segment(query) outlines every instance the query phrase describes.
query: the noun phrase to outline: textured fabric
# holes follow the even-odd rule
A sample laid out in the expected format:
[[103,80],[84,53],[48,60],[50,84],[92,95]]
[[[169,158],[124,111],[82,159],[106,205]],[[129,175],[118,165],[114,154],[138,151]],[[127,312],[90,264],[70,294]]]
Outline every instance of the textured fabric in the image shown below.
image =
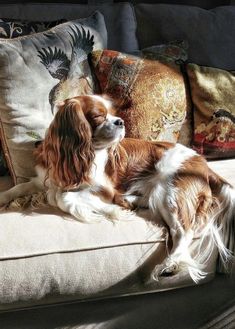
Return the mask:
[[187,42],[183,41],[176,41],[165,44],[157,45],[145,48],[131,53],[131,55],[140,56],[140,57],[155,60],[162,60],[166,61],[179,63],[186,62],[188,58],[188,46]]
[[231,185],[235,187],[235,169],[234,171],[235,165],[235,159],[227,159],[223,160],[219,160],[211,161],[208,162],[211,169],[218,173],[221,177],[225,178]]
[[8,171],[5,159],[2,148],[1,144],[1,140],[0,142],[0,176],[5,176],[3,175],[7,174]]
[[[6,312],[0,315],[1,327],[5,329],[95,329],[159,329],[191,329],[195,328],[200,329],[234,329],[234,319],[235,313],[232,307],[235,303],[234,297],[235,285],[235,278],[228,275],[217,275],[214,280],[205,284],[195,287],[189,287],[182,289],[166,291],[159,293],[146,294],[124,298],[115,298],[90,302],[65,303],[51,307],[43,307],[31,310],[27,309],[20,312]],[[212,319],[219,320],[221,325],[217,328],[215,320],[210,326],[201,328],[202,324],[209,323]],[[227,308],[228,312],[224,313]],[[222,319],[224,315],[224,322]]]
[[181,73],[180,67],[173,62],[155,61],[132,56],[117,52],[106,50],[92,53],[92,60],[95,73],[99,81],[102,93],[106,93],[116,100],[118,100],[118,110],[117,114],[124,119],[125,123],[127,137],[139,138],[157,141],[170,141],[174,142],[178,140],[180,130],[185,119],[188,107],[184,79]]
[[210,158],[214,158],[235,157],[235,102],[234,98],[235,82],[235,73],[213,68],[200,66],[193,64],[188,64],[187,68],[192,98],[194,105],[194,128],[193,147],[200,153]]
[[61,19],[73,20],[86,17],[90,15],[97,10],[103,13],[108,33],[108,48],[121,51],[130,52],[138,49],[138,43],[136,35],[136,21],[134,11],[132,7],[129,3],[103,4],[100,3],[96,5],[94,4],[84,5],[68,3],[61,3],[57,4],[53,3],[37,4],[38,3],[28,4],[0,4],[0,18],[10,18],[34,21],[49,21]]
[[[37,22],[21,21],[5,19],[0,19],[0,38],[14,38],[20,36],[27,35],[35,33],[44,31],[55,26],[64,22],[66,21],[64,20],[59,20],[51,22]],[[2,176],[8,173],[8,169],[6,163],[2,148],[0,142],[0,176]]]
[[45,31],[57,25],[65,22],[65,20],[61,20],[50,22],[37,22],[21,21],[5,19],[0,19],[0,38],[13,38],[25,35],[33,34],[34,33]]
[[[153,60],[161,60],[171,63],[173,60],[176,64],[180,64],[186,62],[188,58],[188,46],[187,42],[183,41],[174,41],[169,43],[165,44],[148,47],[138,51],[132,52],[132,56],[133,55]],[[193,132],[192,125],[192,111],[191,106],[187,106],[187,111],[186,116],[179,133],[178,142],[189,147],[191,144]],[[189,95],[187,91],[186,95],[188,104],[190,104]]]
[[206,10],[196,7],[161,4],[140,4],[135,6],[136,17],[137,21],[137,35],[140,47],[143,48],[157,44],[160,44],[175,40],[186,40],[189,45],[189,51],[188,53],[189,61],[201,65],[206,65],[232,71],[235,67],[235,45],[234,41],[235,29],[235,6],[227,6],[215,8],[210,10]]
[[53,118],[56,102],[75,96],[92,92],[94,87],[92,76],[87,59],[88,53],[95,49],[103,49],[106,45],[106,29],[103,16],[97,12],[88,18],[62,24],[44,32],[9,40],[3,38],[0,42],[0,105],[1,133],[2,145],[7,157],[9,169],[16,183],[34,175],[34,165],[33,152],[35,141],[43,139],[45,132]]
[[[10,212],[0,213],[0,310],[47,304],[64,301],[83,300],[89,298],[102,298],[106,296],[117,296],[176,288],[194,284],[186,271],[182,271],[172,277],[164,277],[157,281],[153,281],[150,276],[152,269],[166,257],[166,230],[161,221],[152,223],[139,217],[129,220],[115,221],[115,223],[105,220],[92,224],[80,223],[61,212],[49,208],[36,212],[28,213]],[[217,251],[214,250],[204,269],[208,274],[201,283],[208,281],[214,276]],[[4,191],[12,185],[10,178],[0,177],[0,190]],[[196,236],[191,247],[192,255],[197,254],[199,242]]]

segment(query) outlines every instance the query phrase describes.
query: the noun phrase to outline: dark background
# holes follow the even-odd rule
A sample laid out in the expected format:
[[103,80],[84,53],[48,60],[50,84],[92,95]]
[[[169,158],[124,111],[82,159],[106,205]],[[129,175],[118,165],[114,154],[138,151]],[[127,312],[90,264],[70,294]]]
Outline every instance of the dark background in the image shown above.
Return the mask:
[[[132,0],[128,2],[137,3],[165,3],[174,4],[191,5],[200,7],[208,9],[219,6],[228,5],[235,1],[231,0],[204,0],[206,1],[200,0],[147,0]],[[11,0],[13,1],[0,0],[0,4],[24,3],[35,3],[39,2],[42,3],[63,3],[63,2],[67,4],[70,3],[77,3],[84,4],[91,3],[89,4],[102,3],[123,2],[127,2],[127,0],[113,0],[115,1],[107,0],[71,0],[67,1],[63,0],[56,0],[58,1],[48,0],[33,1],[27,0]]]

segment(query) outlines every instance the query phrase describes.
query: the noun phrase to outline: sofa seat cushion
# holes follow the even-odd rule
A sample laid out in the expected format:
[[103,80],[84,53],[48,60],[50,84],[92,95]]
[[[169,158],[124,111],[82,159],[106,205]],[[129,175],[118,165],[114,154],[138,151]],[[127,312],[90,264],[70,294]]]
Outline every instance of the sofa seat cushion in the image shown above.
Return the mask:
[[226,179],[231,185],[235,187],[235,169],[234,171],[235,165],[235,158],[231,159],[229,159],[219,160],[209,161],[208,163],[211,169],[213,170],[217,173],[222,177]]
[[[172,277],[164,277],[157,281],[152,280],[150,275],[153,268],[166,257],[166,230],[160,221],[153,224],[138,217],[131,220],[112,222],[106,220],[91,224],[77,222],[65,214],[48,208],[37,211],[23,213],[10,211],[0,213],[0,310],[4,310],[76,300],[100,298],[165,290],[194,284],[187,271],[182,271]],[[201,282],[206,282],[214,277],[217,251],[215,250],[207,264],[205,270],[208,274]],[[0,177],[0,190],[5,190],[10,187],[12,183],[9,177]],[[195,238],[192,247],[192,254],[196,254],[199,239]]]

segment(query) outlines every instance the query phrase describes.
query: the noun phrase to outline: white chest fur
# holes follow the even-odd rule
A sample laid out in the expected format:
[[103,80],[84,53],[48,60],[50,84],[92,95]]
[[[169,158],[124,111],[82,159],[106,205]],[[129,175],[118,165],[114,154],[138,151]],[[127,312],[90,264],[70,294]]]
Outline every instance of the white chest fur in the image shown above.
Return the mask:
[[91,177],[93,181],[94,185],[100,185],[106,187],[110,185],[108,178],[105,173],[105,167],[108,160],[108,154],[106,149],[102,150],[97,150],[95,153],[95,158],[94,162],[92,166],[91,173]]

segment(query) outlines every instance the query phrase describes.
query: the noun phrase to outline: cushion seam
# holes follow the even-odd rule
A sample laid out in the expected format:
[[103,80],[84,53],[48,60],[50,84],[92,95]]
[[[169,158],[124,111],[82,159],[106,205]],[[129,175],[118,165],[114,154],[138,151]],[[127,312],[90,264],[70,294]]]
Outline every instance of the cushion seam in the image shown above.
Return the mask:
[[127,243],[122,243],[114,245],[110,245],[95,247],[90,247],[78,249],[64,250],[60,250],[48,252],[34,253],[26,255],[10,256],[0,257],[0,262],[3,261],[15,260],[20,259],[38,257],[56,254],[76,253],[79,252],[96,251],[98,250],[115,248],[132,246],[139,245],[143,245],[161,243],[165,243],[167,239],[162,238],[162,239],[150,241],[137,242]]

